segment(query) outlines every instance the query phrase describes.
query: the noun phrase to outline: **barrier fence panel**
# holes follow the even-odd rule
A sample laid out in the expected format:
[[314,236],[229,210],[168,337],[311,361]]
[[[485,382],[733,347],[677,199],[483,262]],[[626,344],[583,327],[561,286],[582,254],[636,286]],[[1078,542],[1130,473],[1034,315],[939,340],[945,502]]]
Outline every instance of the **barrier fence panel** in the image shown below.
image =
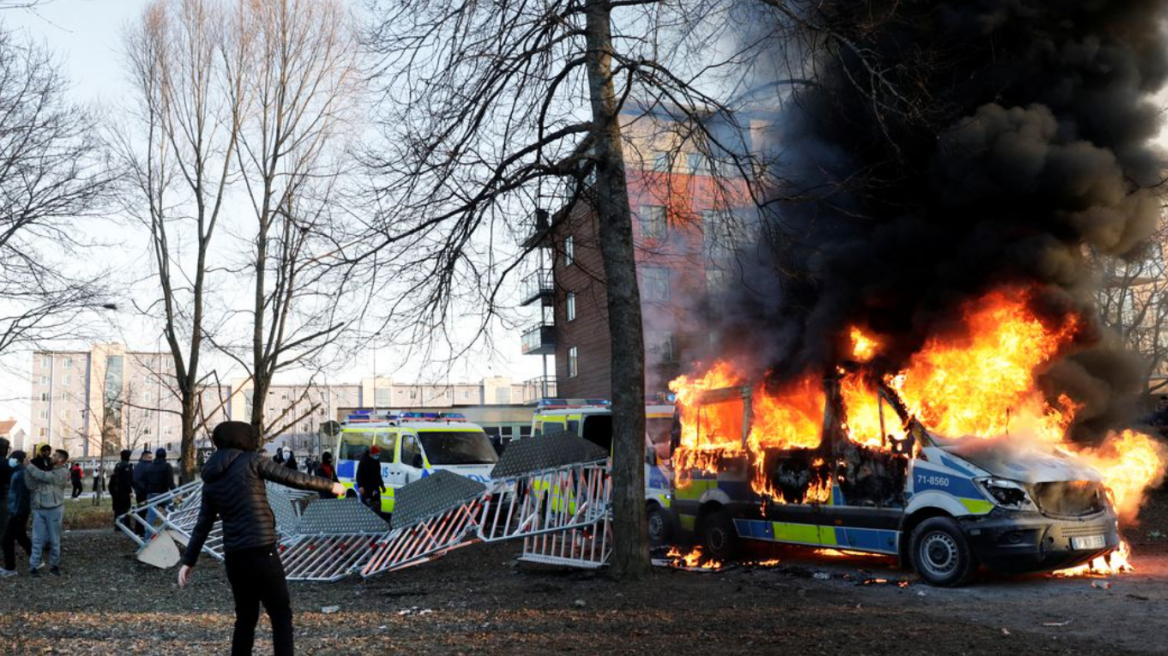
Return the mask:
[[486,487],[479,483],[446,471],[440,471],[404,487],[395,494],[395,511],[392,529],[361,569],[361,576],[367,578],[374,575],[407,567],[435,559],[454,549],[478,542],[477,534],[489,494]]

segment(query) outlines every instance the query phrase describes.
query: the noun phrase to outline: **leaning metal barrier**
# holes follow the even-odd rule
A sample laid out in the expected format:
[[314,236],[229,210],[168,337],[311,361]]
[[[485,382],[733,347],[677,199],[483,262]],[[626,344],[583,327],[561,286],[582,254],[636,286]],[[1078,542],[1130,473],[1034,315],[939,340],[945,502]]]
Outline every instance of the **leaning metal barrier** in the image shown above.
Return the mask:
[[365,578],[388,571],[394,571],[433,560],[455,549],[478,542],[476,536],[489,493],[487,486],[443,470],[403,487],[395,495],[395,511],[392,529],[373,552],[360,570],[361,576]]
[[310,502],[301,515],[296,534],[282,540],[279,549],[288,580],[301,581],[330,582],[340,580],[359,568],[369,559],[371,552],[380,547],[387,532],[387,524],[371,510],[354,499],[315,499]]
[[[356,572],[365,578],[434,560],[454,550],[480,542],[523,541],[522,561],[596,569],[606,563],[612,550],[611,506],[612,480],[605,450],[568,432],[516,441],[509,446],[494,469],[489,487],[448,471],[439,471],[401,488],[395,495],[395,511],[390,529],[376,513],[352,499],[321,499],[316,495],[269,483],[266,489],[280,539],[279,550],[289,581],[335,582]],[[152,499],[119,518],[118,528],[142,547],[163,534],[186,547],[199,517],[202,484],[195,481]],[[223,561],[222,522],[217,520],[204,546],[204,553]],[[135,526],[145,535],[136,535]]]

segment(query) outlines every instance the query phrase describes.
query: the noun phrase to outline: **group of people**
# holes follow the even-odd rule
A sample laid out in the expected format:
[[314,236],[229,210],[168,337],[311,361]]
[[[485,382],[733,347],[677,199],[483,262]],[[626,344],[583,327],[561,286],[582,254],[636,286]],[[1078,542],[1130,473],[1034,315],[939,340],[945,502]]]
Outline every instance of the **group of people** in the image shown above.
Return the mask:
[[[276,656],[293,654],[292,610],[284,570],[279,556],[274,518],[266,497],[265,480],[319,493],[321,497],[334,498],[345,495],[345,488],[338,481],[331,454],[326,451],[308,474],[297,471],[294,456],[282,454],[279,460],[262,453],[256,432],[248,423],[228,421],[218,425],[211,436],[216,449],[202,470],[203,486],[199,518],[184,553],[178,579],[181,588],[189,584],[203,546],[215,522],[222,520],[226,574],[234,595],[236,616],[231,653],[235,655],[251,654],[261,605],[270,617]],[[60,575],[60,540],[65,490],[71,478],[67,452],[43,446],[36,457],[26,463],[26,454],[18,450],[9,455],[7,441],[0,437],[0,526],[4,527],[3,542],[4,566],[0,573],[4,577],[16,575],[15,548],[20,545],[29,556],[31,576],[38,576],[44,549],[49,549],[49,573]],[[131,463],[132,451],[124,450],[110,476],[109,487],[116,519],[132,511],[132,497],[140,504],[175,488],[174,472],[162,448],[155,453],[143,452],[135,465]],[[375,482],[367,470],[362,479],[370,492],[383,490],[379,466]],[[30,517],[34,526],[31,541],[26,533]]]
[[[9,453],[10,445],[6,439],[0,438],[0,505],[3,509],[3,535],[0,541],[3,552],[3,566],[0,570],[0,577],[16,576],[16,547],[20,546],[29,557],[29,570],[32,577],[39,577],[45,550],[49,551],[48,562],[50,574],[60,576],[61,544],[65,488],[69,481],[68,454],[64,449],[53,450],[47,445],[42,446],[33,458],[28,459],[25,452],[18,450]],[[32,540],[28,536],[28,523],[32,521]]]

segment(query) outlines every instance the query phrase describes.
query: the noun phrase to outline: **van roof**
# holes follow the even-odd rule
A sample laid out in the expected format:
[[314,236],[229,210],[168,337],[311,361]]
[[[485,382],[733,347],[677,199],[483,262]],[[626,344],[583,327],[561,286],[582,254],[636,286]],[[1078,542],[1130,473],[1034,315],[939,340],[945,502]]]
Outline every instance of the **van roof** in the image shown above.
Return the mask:
[[442,430],[447,431],[483,431],[480,425],[464,421],[450,421],[438,420],[436,421],[402,421],[390,422],[384,421],[347,424],[342,425],[342,432],[363,432],[373,430],[387,430],[395,428],[403,428],[426,431]]

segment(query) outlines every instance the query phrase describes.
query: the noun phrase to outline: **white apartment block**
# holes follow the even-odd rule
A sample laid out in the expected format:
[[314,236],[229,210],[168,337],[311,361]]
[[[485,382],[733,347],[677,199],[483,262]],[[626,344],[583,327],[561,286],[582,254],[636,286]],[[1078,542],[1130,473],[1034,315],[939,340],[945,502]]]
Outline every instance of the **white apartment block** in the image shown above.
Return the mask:
[[[165,448],[169,451],[177,451],[181,436],[179,404],[173,389],[173,363],[169,354],[129,351],[117,344],[99,344],[86,351],[37,352],[33,357],[31,383],[32,392],[29,442],[63,448],[78,457],[95,457],[102,454],[102,435],[106,435],[105,454],[109,458],[122,448]],[[210,422],[226,419],[226,388],[220,395],[212,386],[203,391],[203,412]]]

